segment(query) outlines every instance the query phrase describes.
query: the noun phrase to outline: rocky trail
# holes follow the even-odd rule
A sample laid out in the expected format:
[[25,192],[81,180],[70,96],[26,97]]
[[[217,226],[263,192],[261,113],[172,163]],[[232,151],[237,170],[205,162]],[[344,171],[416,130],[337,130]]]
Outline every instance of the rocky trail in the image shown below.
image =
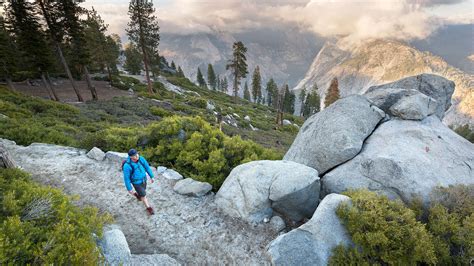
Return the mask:
[[279,234],[266,223],[251,225],[237,218],[232,218],[221,213],[215,204],[213,192],[201,197],[193,197],[181,195],[172,190],[176,180],[168,180],[162,175],[156,174],[156,182],[148,185],[147,191],[150,203],[155,209],[155,216],[147,215],[144,205],[126,192],[120,170],[121,158],[97,161],[86,156],[86,150],[47,144],[34,143],[26,147],[17,145],[13,142],[0,139],[0,144],[5,146],[17,164],[32,175],[33,179],[42,184],[63,188],[65,193],[80,196],[78,203],[96,206],[102,211],[110,212],[125,235],[132,254],[167,254],[182,264],[232,264],[259,265],[271,263],[265,254],[266,246]]

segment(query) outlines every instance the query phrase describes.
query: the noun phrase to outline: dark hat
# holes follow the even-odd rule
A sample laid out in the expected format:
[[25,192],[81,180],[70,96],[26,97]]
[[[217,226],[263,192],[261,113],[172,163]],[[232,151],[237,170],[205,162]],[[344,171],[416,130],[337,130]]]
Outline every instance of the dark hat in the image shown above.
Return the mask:
[[128,153],[129,156],[133,156],[137,154],[137,151],[134,149],[130,149]]

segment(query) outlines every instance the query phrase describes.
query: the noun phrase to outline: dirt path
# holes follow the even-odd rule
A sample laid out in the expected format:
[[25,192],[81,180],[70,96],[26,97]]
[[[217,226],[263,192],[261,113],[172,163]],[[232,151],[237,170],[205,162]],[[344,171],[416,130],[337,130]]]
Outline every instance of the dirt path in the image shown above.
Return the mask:
[[[69,80],[64,79],[61,79],[53,81],[53,86],[61,102],[77,102],[77,97],[73,89]],[[103,81],[93,81],[93,84],[96,88],[99,100],[108,100],[114,97],[119,96],[127,96],[129,95],[128,91],[120,90],[111,86],[110,86],[109,82]],[[30,86],[24,82],[19,82],[14,84],[15,88],[19,91],[25,94],[38,97],[49,99],[49,94],[43,86],[43,84],[38,81],[33,81],[34,86]],[[90,90],[88,89],[85,81],[76,81],[79,91],[85,101],[91,100],[92,98]]]
[[253,226],[221,214],[214,203],[214,194],[198,198],[183,196],[174,192],[172,188],[175,181],[168,180],[161,175],[157,175],[157,182],[148,186],[149,201],[156,210],[155,216],[148,216],[143,205],[127,193],[122,180],[119,161],[113,162],[107,159],[100,162],[85,157],[86,151],[73,148],[44,144],[33,144],[27,147],[18,146],[0,139],[0,145],[5,144],[15,161],[28,172],[32,174],[33,179],[43,184],[63,188],[66,193],[80,195],[79,203],[93,205],[112,214],[124,233],[130,246],[132,253],[139,254],[165,253],[182,263],[187,265],[220,264],[266,265],[270,263],[264,252],[267,244],[277,236],[277,232],[271,231],[266,224]]

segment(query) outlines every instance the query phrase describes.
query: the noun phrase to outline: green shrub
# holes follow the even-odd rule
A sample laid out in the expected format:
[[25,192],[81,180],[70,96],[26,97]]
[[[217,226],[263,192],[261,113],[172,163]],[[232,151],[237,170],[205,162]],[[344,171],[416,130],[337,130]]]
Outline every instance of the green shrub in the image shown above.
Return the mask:
[[454,128],[454,131],[458,134],[466,139],[472,143],[474,143],[474,130],[472,130],[468,124],[466,124]]
[[87,134],[81,142],[80,145],[82,148],[89,149],[97,147],[105,151],[116,151],[123,152],[127,151],[132,147],[136,147],[139,138],[144,134],[143,129],[137,128],[110,127],[103,130],[93,133]]
[[192,106],[203,109],[206,109],[207,105],[207,101],[205,99],[197,97],[190,97],[187,103]]
[[208,123],[199,117],[183,117],[173,116],[151,125],[148,130],[149,147],[145,151],[145,156],[151,161],[158,164],[173,167],[185,176],[199,180],[209,182],[216,190],[220,187],[224,180],[233,168],[238,165],[250,161],[264,159],[279,159],[279,155],[272,151],[266,149],[250,141],[245,141],[238,137],[231,138],[226,136],[219,130],[213,127]]
[[17,169],[0,169],[0,264],[4,265],[9,264],[15,265],[36,264],[71,264],[76,265],[80,264],[93,265],[104,263],[97,248],[93,234],[101,236],[103,225],[112,221],[111,216],[99,214],[97,209],[92,207],[78,208],[71,202],[72,198],[65,196],[60,190],[38,185],[31,181],[27,174]]
[[[350,258],[355,257],[371,264],[390,265],[413,265],[422,263],[433,264],[437,263],[432,237],[426,229],[425,225],[416,220],[415,213],[404,205],[401,201],[391,201],[385,196],[380,196],[375,193],[363,190],[345,192],[352,200],[352,205],[342,204],[338,207],[337,214],[346,227],[354,242],[358,248],[339,248],[336,253],[337,257],[331,258],[331,264],[340,264],[344,258]],[[349,264],[350,260],[345,262]]]
[[169,111],[163,108],[155,106],[151,106],[153,107],[150,107],[150,112],[154,115],[162,117],[172,116],[173,115],[172,112]]

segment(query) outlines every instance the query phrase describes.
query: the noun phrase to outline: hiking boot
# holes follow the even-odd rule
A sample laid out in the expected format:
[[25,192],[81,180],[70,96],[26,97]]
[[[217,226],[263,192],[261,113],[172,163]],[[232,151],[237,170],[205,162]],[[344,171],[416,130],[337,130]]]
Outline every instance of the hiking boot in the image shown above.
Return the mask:
[[146,208],[146,209],[150,215],[154,215],[154,211],[152,207],[150,207]]
[[137,193],[138,192],[134,192],[134,194],[133,195],[138,199],[136,200],[141,201],[141,199]]

